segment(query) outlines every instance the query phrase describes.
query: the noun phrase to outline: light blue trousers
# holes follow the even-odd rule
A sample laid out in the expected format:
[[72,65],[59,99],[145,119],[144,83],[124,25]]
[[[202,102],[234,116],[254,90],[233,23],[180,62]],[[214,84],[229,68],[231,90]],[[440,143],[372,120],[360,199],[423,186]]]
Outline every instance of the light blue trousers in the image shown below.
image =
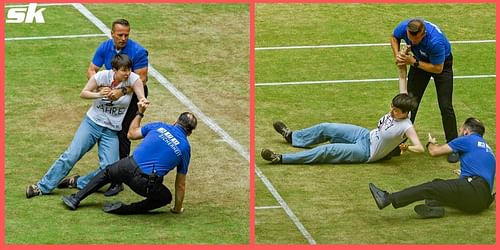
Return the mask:
[[304,148],[321,143],[330,142],[327,144],[323,144],[313,148],[296,153],[282,154],[282,163],[286,164],[297,163],[295,164],[308,163],[364,163],[369,159],[370,153],[370,132],[368,129],[353,125],[348,124],[328,123],[322,123],[305,129],[293,131],[292,138],[292,146]]
[[63,178],[67,176],[76,163],[82,158],[84,154],[91,150],[97,142],[98,146],[99,168],[77,179],[77,188],[82,189],[96,175],[107,166],[119,160],[119,145],[116,131],[98,125],[85,115],[85,119],[81,122],[80,126],[76,132],[70,145],[67,149],[53,164],[44,176],[37,184],[44,195],[52,192]]

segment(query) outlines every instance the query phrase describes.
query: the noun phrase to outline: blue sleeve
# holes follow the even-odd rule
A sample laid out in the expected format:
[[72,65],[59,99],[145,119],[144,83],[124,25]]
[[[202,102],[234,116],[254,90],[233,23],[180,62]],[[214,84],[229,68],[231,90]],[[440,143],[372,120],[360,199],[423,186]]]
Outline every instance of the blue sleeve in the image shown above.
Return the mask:
[[430,62],[435,65],[443,64],[445,61],[445,54],[446,50],[445,46],[442,42],[438,42],[431,50],[429,57]]
[[153,130],[157,127],[157,123],[149,123],[141,127],[141,133],[144,138],[149,132],[149,131]]
[[184,151],[182,155],[182,159],[181,163],[177,167],[177,173],[179,173],[185,175],[186,175],[188,171],[188,167],[190,162],[190,148],[188,148],[185,153]]
[[456,152],[460,153],[465,151],[467,147],[468,136],[461,136],[459,137],[458,137],[449,142],[448,141],[448,146],[453,150],[451,151]]
[[96,51],[93,58],[92,63],[98,67],[102,67],[105,62],[105,42],[103,42],[96,50]]
[[145,49],[141,47],[135,56],[133,64],[133,71],[139,69],[143,68],[148,66],[148,51]]
[[408,21],[409,20],[405,20],[397,25],[393,32],[393,36],[397,39],[402,39],[406,38],[406,29]]

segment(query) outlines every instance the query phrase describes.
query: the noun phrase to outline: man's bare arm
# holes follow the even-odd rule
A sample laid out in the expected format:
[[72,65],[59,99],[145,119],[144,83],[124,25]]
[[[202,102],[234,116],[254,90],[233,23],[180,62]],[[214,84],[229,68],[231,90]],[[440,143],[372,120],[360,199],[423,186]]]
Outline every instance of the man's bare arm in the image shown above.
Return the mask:
[[87,73],[87,79],[89,79],[99,71],[100,67],[98,67],[91,62],[88,68]]

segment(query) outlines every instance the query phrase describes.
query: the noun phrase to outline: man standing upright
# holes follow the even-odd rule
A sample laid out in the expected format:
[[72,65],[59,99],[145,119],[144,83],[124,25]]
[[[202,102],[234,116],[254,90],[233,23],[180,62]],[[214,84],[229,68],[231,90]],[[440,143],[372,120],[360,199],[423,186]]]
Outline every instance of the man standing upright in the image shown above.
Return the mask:
[[[126,54],[132,61],[132,71],[139,75],[143,83],[145,97],[148,97],[148,89],[146,84],[148,79],[148,51],[138,43],[129,38],[130,29],[130,25],[128,21],[124,19],[117,19],[112,23],[111,36],[112,38],[102,43],[97,49],[89,66],[87,74],[89,80],[103,65],[105,69],[111,69],[111,60],[115,54]],[[137,111],[137,97],[134,93],[130,104],[122,124],[122,130],[118,133],[119,145],[119,158],[121,159],[127,157],[130,153],[130,147],[131,143],[127,136],[128,129]],[[105,194],[105,196],[111,196],[116,194],[123,190],[123,185],[113,183]],[[115,94],[119,98],[122,93],[117,91]]]
[[[446,140],[448,142],[457,137],[457,128],[455,112],[452,105],[453,83],[453,58],[451,50],[451,46],[447,38],[437,25],[421,19],[417,18],[403,21],[395,28],[391,37],[391,44],[395,60],[398,67],[405,65],[411,65],[408,75],[407,89],[400,86],[400,92],[408,94],[416,98],[418,104],[415,109],[411,111],[411,121],[414,123],[418,109],[420,103],[431,77],[434,79]],[[411,47],[412,55],[400,53],[400,43],[402,39]],[[448,160],[451,164],[459,160],[457,152],[453,152],[448,156]],[[397,148],[392,152],[398,155],[399,149]]]

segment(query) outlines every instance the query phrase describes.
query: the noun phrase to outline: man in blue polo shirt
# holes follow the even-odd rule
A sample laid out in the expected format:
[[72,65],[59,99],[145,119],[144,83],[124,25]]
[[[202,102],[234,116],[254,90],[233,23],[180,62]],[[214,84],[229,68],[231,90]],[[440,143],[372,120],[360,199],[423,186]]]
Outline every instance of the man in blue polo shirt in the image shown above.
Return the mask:
[[[148,97],[148,89],[146,84],[148,79],[148,51],[138,43],[129,38],[130,29],[130,25],[128,21],[124,19],[117,19],[112,23],[111,36],[112,38],[102,43],[97,49],[89,66],[87,74],[89,80],[103,65],[105,69],[111,69],[111,60],[115,54],[126,54],[132,61],[132,71],[139,75],[143,83],[145,97]],[[123,120],[122,125],[122,130],[118,133],[119,145],[119,155],[120,159],[127,157],[130,153],[131,142],[127,137],[127,132],[131,122],[133,119],[137,110],[136,104],[138,100],[135,94],[133,94],[131,103]],[[112,184],[109,189],[105,194],[105,196],[111,196],[116,194],[123,190],[123,185]],[[115,89],[113,95],[119,98],[123,93]]]
[[149,123],[140,128],[140,122],[148,105],[139,102],[139,108],[128,132],[129,138],[134,140],[144,138],[130,157],[124,158],[108,167],[98,175],[93,178],[87,186],[75,194],[61,197],[63,201],[70,209],[75,210],[83,199],[98,190],[105,185],[111,182],[125,183],[136,193],[147,198],[141,201],[127,205],[121,202],[105,204],[103,208],[104,212],[119,214],[132,214],[143,213],[169,204],[172,199],[172,195],[168,188],[162,184],[164,176],[170,171],[177,167],[177,173],[175,183],[175,195],[174,206],[169,210],[173,213],[183,213],[182,205],[184,200],[186,176],[191,155],[189,142],[187,138],[197,126],[197,119],[191,112],[183,112],[173,125],[160,122]]
[[[418,105],[420,103],[431,77],[434,79],[443,126],[447,143],[457,137],[457,129],[456,118],[452,103],[453,87],[453,57],[451,51],[451,46],[447,38],[440,28],[431,22],[416,18],[406,20],[398,24],[391,37],[391,44],[393,53],[397,66],[411,65],[408,74],[407,88],[404,86],[400,87],[400,92],[409,94],[417,99]],[[404,40],[410,47],[413,55],[403,53],[399,53],[401,40]],[[453,163],[458,161],[458,155],[453,153],[448,156],[448,161]],[[411,111],[411,120],[414,124],[419,105],[415,109]],[[396,148],[392,155],[399,155],[399,148]]]
[[436,217],[443,217],[445,212],[443,206],[447,206],[455,208],[468,213],[478,213],[488,208],[495,198],[491,193],[493,189],[495,174],[496,160],[493,152],[483,138],[485,128],[481,121],[471,117],[466,120],[460,129],[461,136],[445,144],[440,145],[436,143],[436,139],[429,134],[429,140],[427,147],[431,156],[445,155],[454,152],[459,154],[460,158],[460,175],[458,179],[450,179],[448,180],[436,179],[430,182],[411,187],[398,192],[389,193],[378,188],[370,182],[369,187],[371,192],[379,209],[382,209],[392,203],[394,208],[400,208],[420,200],[425,200],[425,204],[415,206],[415,212],[425,218]]

